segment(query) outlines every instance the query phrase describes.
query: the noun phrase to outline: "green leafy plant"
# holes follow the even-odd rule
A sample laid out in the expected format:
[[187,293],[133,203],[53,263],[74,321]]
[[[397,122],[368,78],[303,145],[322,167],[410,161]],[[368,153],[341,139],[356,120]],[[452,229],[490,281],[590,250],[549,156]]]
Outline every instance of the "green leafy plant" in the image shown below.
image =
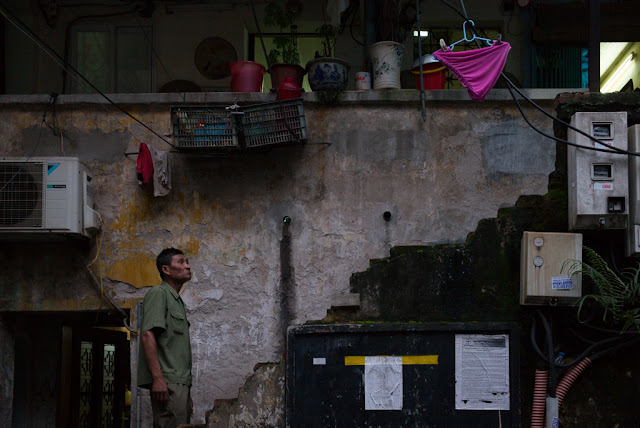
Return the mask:
[[640,331],[640,267],[624,269],[619,275],[614,272],[603,258],[592,249],[585,246],[584,251],[587,261],[567,260],[563,265],[563,269],[568,268],[569,274],[581,274],[591,280],[597,292],[593,294],[587,294],[577,301],[578,317],[586,301],[592,300],[604,310],[603,321],[607,322],[610,316],[616,325],[622,324],[621,330],[625,331],[632,327]]
[[267,59],[270,64],[281,62],[291,64],[299,64],[300,60],[299,53],[297,47],[297,36],[295,32],[296,28],[294,23],[300,11],[299,7],[294,7],[293,2],[288,2],[284,7],[275,1],[269,1],[265,8],[265,24],[269,27],[276,28],[281,34],[275,37],[273,41],[274,46],[267,55]]
[[322,55],[324,57],[333,57],[335,53],[336,33],[336,27],[330,24],[324,24],[315,31],[320,35],[323,48]]

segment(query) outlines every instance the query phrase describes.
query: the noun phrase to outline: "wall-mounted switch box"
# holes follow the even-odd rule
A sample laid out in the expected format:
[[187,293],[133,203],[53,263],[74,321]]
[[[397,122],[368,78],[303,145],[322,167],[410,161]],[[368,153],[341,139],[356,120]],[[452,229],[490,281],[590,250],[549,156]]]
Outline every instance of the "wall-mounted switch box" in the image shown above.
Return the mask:
[[[627,156],[613,152],[614,148],[624,150],[628,148],[627,125],[627,112],[576,112],[571,121],[572,126],[598,139],[600,144],[572,129],[568,130],[568,140],[583,147],[568,146],[567,158],[569,230],[598,229],[626,229],[629,212],[629,184]],[[590,150],[589,148],[611,151],[607,152]]]
[[582,235],[574,233],[534,232],[524,231],[521,246],[521,270],[520,305],[573,305],[582,294],[582,281],[581,274],[569,275],[568,266],[563,266],[566,260],[582,260]]

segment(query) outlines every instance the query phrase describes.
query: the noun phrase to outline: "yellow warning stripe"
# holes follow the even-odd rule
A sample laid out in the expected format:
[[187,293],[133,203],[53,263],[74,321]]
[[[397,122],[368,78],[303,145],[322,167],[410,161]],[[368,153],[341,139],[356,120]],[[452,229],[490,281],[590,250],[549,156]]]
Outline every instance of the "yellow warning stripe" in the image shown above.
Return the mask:
[[[408,356],[402,356],[402,365],[429,365],[438,364],[438,359],[439,355],[412,355]],[[361,365],[365,365],[365,356],[345,356],[345,366]],[[378,356],[381,357],[389,357],[387,356]]]

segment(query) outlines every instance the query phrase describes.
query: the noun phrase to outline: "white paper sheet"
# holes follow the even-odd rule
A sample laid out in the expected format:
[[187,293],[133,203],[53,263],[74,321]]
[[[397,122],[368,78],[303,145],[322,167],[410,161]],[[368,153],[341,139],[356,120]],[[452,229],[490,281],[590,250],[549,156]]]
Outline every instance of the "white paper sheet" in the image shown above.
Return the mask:
[[509,346],[508,335],[455,335],[455,402],[457,410],[509,410],[510,406],[509,385]]
[[402,357],[365,357],[365,376],[364,380],[365,404],[365,410],[401,410],[403,405],[402,359]]

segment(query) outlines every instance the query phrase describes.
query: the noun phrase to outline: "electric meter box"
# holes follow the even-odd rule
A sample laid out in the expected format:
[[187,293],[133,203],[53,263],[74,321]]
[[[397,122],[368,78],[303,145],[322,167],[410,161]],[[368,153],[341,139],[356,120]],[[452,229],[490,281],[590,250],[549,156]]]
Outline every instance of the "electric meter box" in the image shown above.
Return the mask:
[[572,305],[582,296],[582,281],[581,274],[568,275],[569,263],[563,268],[566,260],[582,261],[582,234],[574,233],[534,232],[525,231],[522,238],[521,249],[520,305]]
[[[640,157],[636,156],[628,156],[629,174],[629,222],[626,253],[627,256],[640,256]],[[633,152],[640,152],[640,125],[635,125],[628,128],[628,142],[629,150]]]
[[[626,155],[602,152],[568,146],[568,216],[569,230],[594,229],[626,229],[629,211],[628,184],[628,160]],[[596,138],[605,144],[598,143],[572,129],[568,130],[568,140],[573,143],[593,148],[608,149],[612,147],[624,150],[628,150],[627,123],[627,112],[576,112],[572,118],[571,125]]]

